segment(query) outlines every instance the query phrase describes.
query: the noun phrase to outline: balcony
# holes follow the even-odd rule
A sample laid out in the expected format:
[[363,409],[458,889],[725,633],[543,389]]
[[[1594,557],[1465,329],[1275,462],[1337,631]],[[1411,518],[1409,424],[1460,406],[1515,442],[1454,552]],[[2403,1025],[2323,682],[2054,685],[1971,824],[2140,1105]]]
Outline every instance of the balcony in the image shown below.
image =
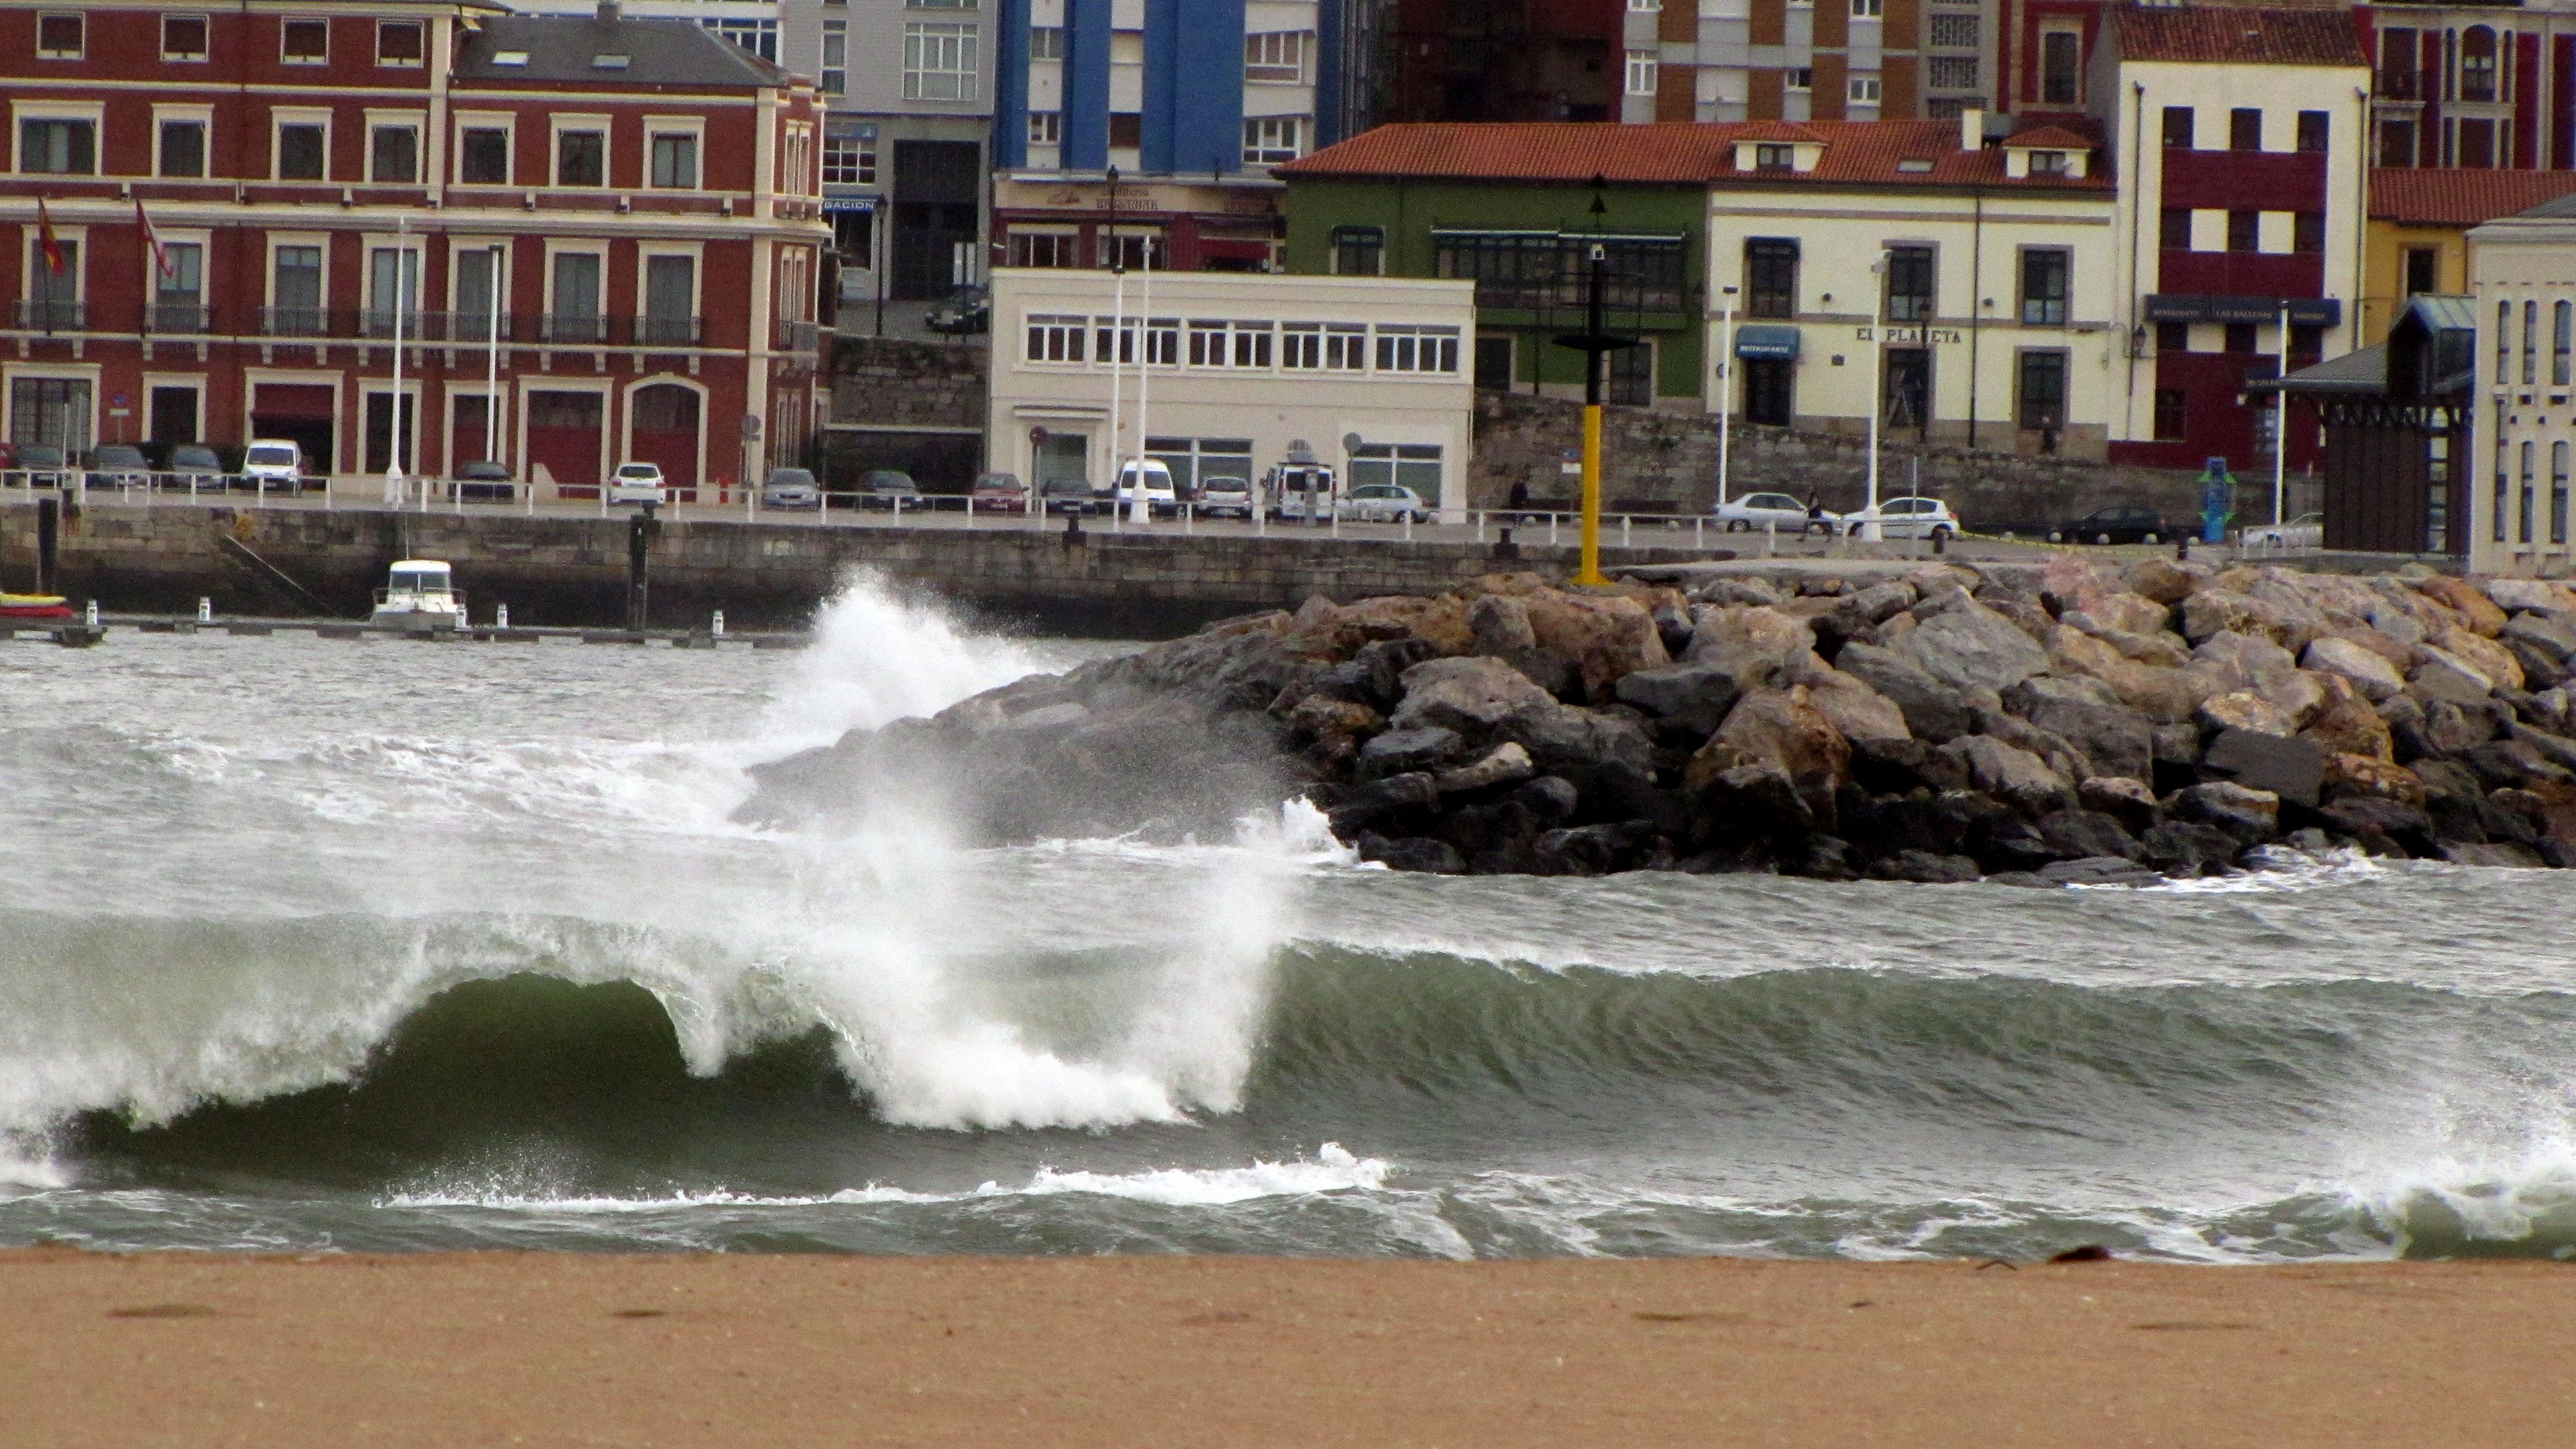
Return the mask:
[[563,345],[605,345],[608,341],[608,319],[598,315],[553,313],[541,317],[541,339],[544,343]]
[[82,301],[62,299],[31,298],[19,300],[15,307],[15,325],[18,329],[48,332],[81,332],[87,329],[86,306]]
[[694,348],[700,345],[701,319],[691,316],[640,316],[632,319],[632,339],[636,344],[645,346]]
[[819,350],[820,325],[813,322],[782,320],[777,323],[774,346],[779,350],[795,354],[812,354]]
[[[371,310],[360,313],[361,334],[370,339],[390,341],[396,334],[398,320],[391,309]],[[406,343],[429,340],[423,332],[424,313],[407,309],[399,316],[399,333]]]
[[146,310],[145,327],[148,332],[159,335],[200,336],[211,333],[211,309],[201,303],[160,301],[150,304]]
[[504,345],[517,341],[520,318],[515,314],[479,310],[468,312],[418,314],[423,339],[461,346],[485,345],[495,340]]
[[2376,79],[2376,99],[2388,101],[2418,101],[2424,99],[2419,71],[2410,69],[2388,69],[2380,72]]
[[334,316],[331,309],[315,306],[263,307],[259,312],[259,332],[263,337],[309,339],[327,338],[334,335]]

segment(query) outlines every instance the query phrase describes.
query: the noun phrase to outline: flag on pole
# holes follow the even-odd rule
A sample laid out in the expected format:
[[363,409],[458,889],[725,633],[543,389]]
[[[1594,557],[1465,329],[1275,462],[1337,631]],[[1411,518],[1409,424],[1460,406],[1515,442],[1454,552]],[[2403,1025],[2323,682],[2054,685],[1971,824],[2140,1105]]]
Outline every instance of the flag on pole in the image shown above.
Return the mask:
[[161,275],[176,278],[175,263],[168,249],[158,238],[157,231],[149,220],[141,198],[137,195],[135,202],[138,230],[151,256],[154,268]]
[[49,212],[44,198],[40,195],[37,199],[42,256],[49,271],[60,276],[65,270],[65,261],[51,222]]

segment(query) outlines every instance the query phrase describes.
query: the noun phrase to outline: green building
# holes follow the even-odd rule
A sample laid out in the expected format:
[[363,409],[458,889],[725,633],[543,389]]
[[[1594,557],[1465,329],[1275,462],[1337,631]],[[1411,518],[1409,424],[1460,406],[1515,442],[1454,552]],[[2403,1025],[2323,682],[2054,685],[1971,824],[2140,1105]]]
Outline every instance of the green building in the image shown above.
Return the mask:
[[1610,402],[1704,407],[1704,234],[1709,177],[1725,164],[1722,128],[1692,125],[1411,124],[1382,127],[1274,169],[1286,185],[1286,265],[1292,273],[1471,278],[1478,283],[1474,376],[1479,387],[1580,397],[1584,356],[1552,340],[1584,326],[1590,258],[1598,245],[1607,265],[1608,326],[1645,344],[1610,355]]

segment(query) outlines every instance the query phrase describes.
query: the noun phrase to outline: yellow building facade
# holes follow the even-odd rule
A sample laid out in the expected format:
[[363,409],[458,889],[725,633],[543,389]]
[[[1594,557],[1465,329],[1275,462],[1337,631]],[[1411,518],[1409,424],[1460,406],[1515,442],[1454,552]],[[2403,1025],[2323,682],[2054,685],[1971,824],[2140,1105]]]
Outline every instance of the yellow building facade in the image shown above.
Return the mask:
[[2464,295],[2470,290],[2467,234],[2471,228],[2576,192],[2576,172],[2402,167],[2374,169],[2370,178],[2368,223],[2365,229],[2360,337],[2384,338],[2409,297],[2419,294]]

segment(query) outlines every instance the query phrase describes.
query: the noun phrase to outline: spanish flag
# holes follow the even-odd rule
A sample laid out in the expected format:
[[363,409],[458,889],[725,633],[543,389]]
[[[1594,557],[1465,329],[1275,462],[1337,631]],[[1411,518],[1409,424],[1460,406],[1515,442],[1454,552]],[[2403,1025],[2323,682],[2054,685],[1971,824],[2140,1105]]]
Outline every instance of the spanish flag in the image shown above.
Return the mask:
[[165,276],[175,276],[175,264],[167,248],[160,242],[156,230],[150,222],[141,198],[137,195],[135,202],[138,231],[152,259],[156,271]]
[[40,195],[37,200],[41,247],[46,266],[50,272],[60,276],[65,270],[64,258],[53,228],[44,198]]

